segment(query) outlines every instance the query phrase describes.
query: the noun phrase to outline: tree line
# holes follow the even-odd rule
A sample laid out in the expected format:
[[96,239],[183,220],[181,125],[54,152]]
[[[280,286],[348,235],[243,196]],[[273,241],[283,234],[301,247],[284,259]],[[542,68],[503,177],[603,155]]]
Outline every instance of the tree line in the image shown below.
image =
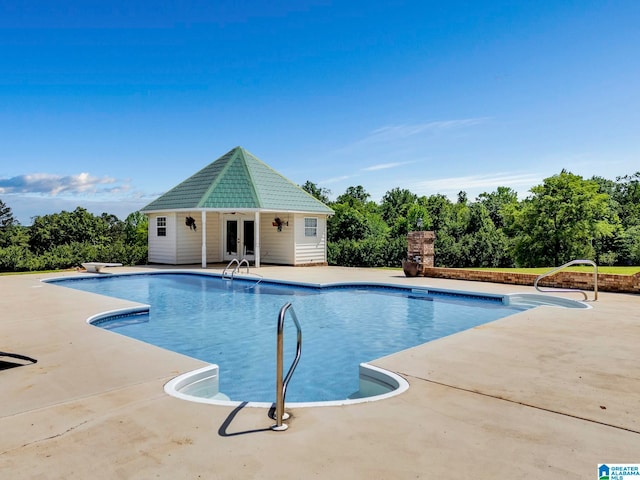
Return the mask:
[[[498,187],[495,191],[481,194],[472,202],[462,190],[454,202],[443,195],[420,196],[398,187],[388,191],[379,203],[374,202],[362,186],[351,186],[333,202],[329,200],[330,191],[308,180],[301,188],[332,208],[335,214],[329,218],[327,226],[328,263],[332,265],[376,267],[399,267],[407,252],[407,232],[415,230],[435,230],[435,265],[446,267],[523,267],[556,266],[576,258],[591,259],[602,265],[640,265],[640,172],[610,180],[600,177],[585,178],[563,170],[558,174],[545,179],[542,184],[534,186],[526,198],[519,200],[516,191],[507,187]],[[30,271],[60,269],[79,266],[84,261],[120,262],[127,265],[147,264],[147,217],[139,212],[132,213],[123,221],[110,214],[93,215],[83,208],[35,217],[31,226],[23,226],[14,218],[10,207],[0,200],[0,271]]]
[[406,189],[394,188],[386,193],[380,203],[373,202],[362,186],[351,186],[332,203],[328,198],[330,191],[307,181],[302,188],[334,209],[335,213],[328,221],[328,260],[330,264],[348,266],[399,266],[406,255],[406,234],[413,230],[435,230],[435,265],[445,267],[538,267],[557,266],[576,258],[591,259],[602,265],[640,265],[640,172],[610,180],[600,177],[585,178],[563,170],[532,188],[526,198],[519,200],[516,191],[507,187],[498,187],[495,191],[481,194],[471,202],[462,190],[454,203],[442,194],[418,196]]
[[63,211],[59,213],[34,217],[32,226],[22,226],[14,217],[10,207],[0,200],[0,271],[9,272],[52,270],[76,267],[87,261],[112,262],[120,262],[128,265],[147,264],[147,217],[139,212],[132,213],[123,222],[114,215],[106,213],[97,216],[80,207],[71,212]]

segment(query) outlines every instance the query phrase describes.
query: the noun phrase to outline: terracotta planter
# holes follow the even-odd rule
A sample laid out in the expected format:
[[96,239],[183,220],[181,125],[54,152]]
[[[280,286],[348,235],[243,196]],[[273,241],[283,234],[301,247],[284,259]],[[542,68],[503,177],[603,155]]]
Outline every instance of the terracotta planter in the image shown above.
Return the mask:
[[405,260],[403,261],[402,262],[402,267],[406,277],[413,277],[418,276],[419,272],[419,263],[411,261]]

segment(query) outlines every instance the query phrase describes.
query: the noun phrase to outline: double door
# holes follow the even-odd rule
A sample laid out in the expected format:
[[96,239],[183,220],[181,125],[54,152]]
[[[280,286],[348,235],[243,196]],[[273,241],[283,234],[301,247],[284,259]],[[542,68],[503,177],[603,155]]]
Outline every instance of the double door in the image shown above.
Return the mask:
[[229,216],[224,218],[224,260],[228,261],[234,258],[242,259],[245,258],[250,261],[255,261],[255,221],[247,219],[234,215],[233,217]]

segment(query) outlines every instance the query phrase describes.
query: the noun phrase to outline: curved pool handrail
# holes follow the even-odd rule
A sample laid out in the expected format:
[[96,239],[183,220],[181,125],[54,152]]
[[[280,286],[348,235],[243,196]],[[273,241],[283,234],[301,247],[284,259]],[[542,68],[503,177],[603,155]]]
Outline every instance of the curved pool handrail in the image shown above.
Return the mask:
[[248,260],[245,258],[243,258],[234,269],[232,275],[232,276],[236,274],[235,273],[241,269],[243,265],[246,265],[246,273],[248,274],[250,271],[249,266],[250,268]]
[[[272,430],[279,431],[284,431],[289,427],[282,421],[289,417],[284,411],[284,407],[287,387],[290,379],[299,361],[301,354],[302,334],[299,322],[290,302],[288,302],[280,309],[277,328],[276,363],[276,401],[275,416],[276,424],[271,427]],[[296,354],[293,362],[283,380],[282,372],[283,368],[283,348],[284,340],[283,336],[284,322],[286,314],[289,309],[291,309],[291,315],[294,321],[297,331],[297,341]]]
[[[238,258],[233,258],[226,266],[222,273],[222,278],[233,280],[236,273],[240,271],[243,265],[247,266],[246,267],[246,273],[249,274],[250,272],[250,266],[248,261],[245,257],[241,260],[238,260]],[[235,264],[235,266],[229,275],[227,272],[232,268],[230,267]]]
[[586,259],[577,259],[566,263],[547,272],[538,276],[534,282],[534,288],[539,291],[544,293],[579,292],[584,296],[584,300],[588,300],[588,296],[586,292],[580,289],[543,289],[538,286],[539,281],[558,272],[559,271],[572,265],[581,264],[586,264],[594,266],[594,301],[597,301],[598,295],[598,269],[597,265],[594,261]]
[[[239,260],[237,258],[233,258],[227,265],[224,269],[222,273],[222,278],[227,278],[232,280],[233,279],[233,275],[240,264]],[[227,274],[227,272],[231,267],[231,266],[235,264],[237,264],[237,265],[232,271],[230,275]]]

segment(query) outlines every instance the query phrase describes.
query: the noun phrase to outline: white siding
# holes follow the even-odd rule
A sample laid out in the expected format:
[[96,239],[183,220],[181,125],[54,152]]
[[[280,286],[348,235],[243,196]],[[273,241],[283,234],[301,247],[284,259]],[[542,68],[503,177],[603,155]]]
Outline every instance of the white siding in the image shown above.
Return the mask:
[[[298,265],[318,263],[322,264],[326,263],[326,215],[278,213],[260,213],[260,252],[261,262],[267,264]],[[202,259],[202,230],[201,211],[160,214],[162,213],[149,214],[149,262],[154,263],[179,265],[190,264],[200,264]],[[207,215],[206,229],[207,255],[207,263],[223,262],[222,241],[222,214],[210,211]],[[318,219],[317,236],[313,237],[305,236],[305,217],[313,217]],[[160,216],[166,217],[166,236],[158,238],[156,218]],[[188,215],[196,219],[197,229],[193,231],[184,223]],[[280,231],[272,224],[277,216],[285,223]]]
[[[302,214],[296,214],[295,219],[295,265],[300,265],[316,263],[326,263],[326,215]],[[317,218],[317,236],[305,236],[305,217],[313,218]]]
[[[201,220],[200,212],[181,212],[177,214],[176,223],[176,237],[177,241],[176,256],[176,265],[186,265],[194,263],[200,263],[202,260],[202,239]],[[185,225],[185,221],[187,217],[193,217],[196,222],[196,230],[193,230]]]
[[[149,214],[149,262],[154,263],[180,265],[185,264],[200,264],[202,259],[202,229],[201,212],[179,212],[181,213]],[[207,216],[206,234],[207,248],[207,262],[211,263],[223,261],[220,257],[220,215],[216,212],[209,212]],[[166,230],[168,234],[164,237],[157,237],[156,217],[166,217],[167,221]],[[193,230],[186,226],[185,222],[187,216],[194,217],[198,229]]]
[[[280,213],[260,213],[260,235],[261,263],[293,265],[295,260],[294,251],[294,220],[292,214]],[[277,216],[290,225],[283,225],[282,230],[278,231],[277,226],[273,226],[273,221]]]
[[222,235],[221,231],[220,214],[217,212],[208,212],[206,221],[207,225],[206,231],[207,253],[207,263],[213,263],[222,262],[223,260],[221,256],[221,249],[220,244]]
[[[176,264],[176,217],[174,213],[169,213],[165,214],[153,214],[149,215],[148,243],[149,247],[149,251],[148,258],[150,263],[172,264]],[[157,217],[166,217],[166,236],[157,237]]]

